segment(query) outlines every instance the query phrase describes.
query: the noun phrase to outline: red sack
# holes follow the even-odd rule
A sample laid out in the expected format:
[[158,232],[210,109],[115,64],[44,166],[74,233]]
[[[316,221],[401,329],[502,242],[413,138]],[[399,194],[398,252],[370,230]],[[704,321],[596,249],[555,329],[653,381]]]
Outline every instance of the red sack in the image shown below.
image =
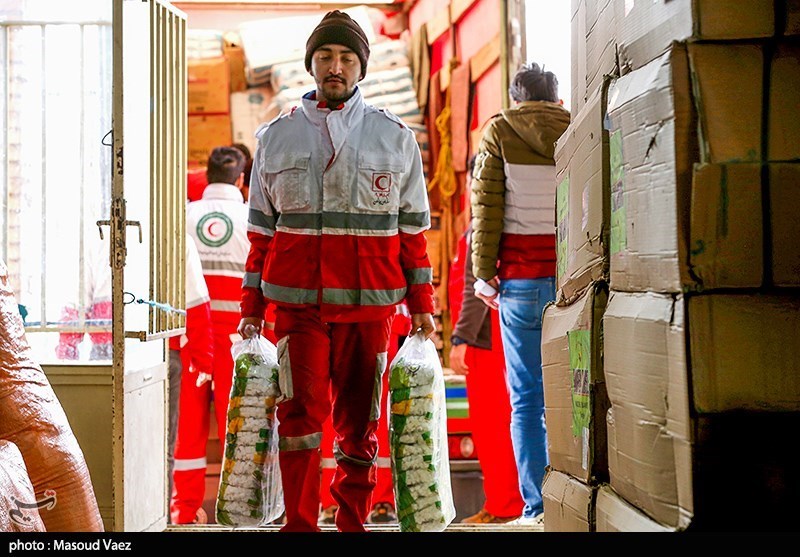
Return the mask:
[[83,453],[72,431],[62,407],[41,367],[34,361],[31,349],[25,335],[24,326],[14,294],[9,285],[8,272],[4,262],[0,259],[0,438],[13,442],[23,457],[34,492],[36,501],[53,498],[53,502],[38,510],[48,532],[87,532],[104,530],[96,499]]

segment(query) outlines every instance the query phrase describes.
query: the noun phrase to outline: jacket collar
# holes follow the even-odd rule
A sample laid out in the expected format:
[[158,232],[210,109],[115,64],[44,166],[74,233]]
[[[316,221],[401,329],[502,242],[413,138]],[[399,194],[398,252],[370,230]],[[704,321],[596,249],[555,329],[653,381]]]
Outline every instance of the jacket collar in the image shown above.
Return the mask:
[[203,190],[202,199],[218,199],[233,200],[241,202],[244,202],[244,198],[240,190],[235,185],[223,183],[211,183]]
[[357,85],[353,95],[339,107],[333,110],[316,100],[316,91],[311,91],[302,97],[302,102],[303,110],[311,121],[318,124],[324,122],[329,114],[335,111],[344,121],[352,121],[353,115],[359,112],[358,107],[363,107],[363,98],[359,87]]

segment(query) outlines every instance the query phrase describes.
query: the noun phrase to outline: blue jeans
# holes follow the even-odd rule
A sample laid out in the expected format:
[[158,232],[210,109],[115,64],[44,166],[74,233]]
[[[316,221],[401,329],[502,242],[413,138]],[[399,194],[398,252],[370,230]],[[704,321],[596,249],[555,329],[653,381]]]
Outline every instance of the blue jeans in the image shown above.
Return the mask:
[[547,443],[544,409],[541,349],[542,316],[545,305],[555,297],[554,277],[534,279],[507,279],[500,282],[499,295],[500,324],[511,405],[511,437],[518,470],[521,492],[524,502],[523,517],[533,517],[543,512],[543,504],[541,491],[545,469],[548,464]]

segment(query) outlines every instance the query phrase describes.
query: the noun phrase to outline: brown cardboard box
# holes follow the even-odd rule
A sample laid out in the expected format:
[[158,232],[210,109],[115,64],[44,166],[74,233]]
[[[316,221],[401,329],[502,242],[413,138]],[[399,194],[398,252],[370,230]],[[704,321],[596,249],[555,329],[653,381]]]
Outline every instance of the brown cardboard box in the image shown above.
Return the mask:
[[545,406],[545,414],[548,436],[548,453],[551,467],[592,485],[608,478],[607,464],[606,413],[609,406],[603,370],[601,320],[607,298],[607,288],[604,282],[597,282],[582,297],[567,307],[550,303],[545,309],[542,327],[542,366]]
[[594,488],[569,475],[550,468],[547,472],[543,482],[542,493],[544,513],[544,526],[545,532],[590,532],[594,530],[593,495]]
[[[662,372],[672,379],[669,385],[678,385],[678,394],[669,404],[675,409],[683,388],[678,381],[678,375],[691,375],[690,389],[693,412],[712,413],[738,411],[800,412],[800,375],[786,372],[800,367],[800,298],[793,294],[718,293],[675,297],[651,293],[626,293],[613,291],[603,318],[605,367],[611,405],[621,402],[616,396],[617,381],[627,373],[640,374],[644,358],[658,357],[662,364]],[[661,333],[640,332],[632,326],[637,323],[654,327]],[[689,359],[681,359],[680,347],[688,341]],[[681,373],[665,366],[684,366]],[[680,335],[680,342],[674,342],[675,335]],[[673,304],[671,309],[664,304]]]
[[732,0],[655,0],[646,2],[625,0],[613,0],[620,67],[623,74],[640,68],[662,55],[673,41],[681,41],[691,39],[722,40],[770,37],[775,33],[775,14],[773,2]]
[[[685,467],[684,474],[691,477],[694,495],[694,513],[688,526],[677,527],[661,523],[644,509],[628,499],[614,483],[600,487],[596,501],[596,531],[640,531],[644,528],[657,528],[663,531],[686,530],[690,532],[794,532],[800,516],[797,499],[800,495],[800,484],[796,472],[796,460],[793,451],[786,449],[787,437],[800,428],[800,413],[742,412],[700,415],[692,420],[692,459],[690,464],[675,462],[676,467]],[[664,465],[671,466],[670,462],[660,461],[660,466],[647,469],[640,463],[643,490],[649,487],[643,480],[654,482],[651,489],[657,489],[658,475],[665,472]],[[744,520],[736,520],[744,495],[748,506],[759,510]],[[646,454],[650,448],[644,443],[636,447],[638,455]]]
[[[800,427],[800,412],[747,412],[743,413],[711,414],[698,416],[693,427],[695,515],[689,531],[712,532],[795,532],[800,518],[800,509],[797,504],[800,493],[800,479],[797,474],[797,460],[793,450],[787,447]],[[732,523],[732,516],[741,505],[742,494],[746,494],[748,506],[758,510],[744,523],[737,525]]]
[[573,116],[579,113],[586,101],[587,70],[586,65],[586,4],[585,0],[573,0],[572,8],[571,27],[571,99],[570,109]]
[[[800,299],[793,295],[713,294],[686,297],[647,293],[612,292],[603,319],[604,371],[611,408],[607,417],[609,476],[615,491],[658,522],[681,530],[698,521],[716,526],[733,496],[724,494],[733,489],[726,481],[747,482],[748,497],[776,501],[775,481],[787,482],[786,491],[798,495],[800,482],[781,478],[789,473],[791,456],[781,460],[780,439],[800,417],[800,377],[792,371],[800,367]],[[783,521],[776,508],[759,511],[759,522]],[[723,424],[734,424],[737,429],[725,434]],[[761,431],[765,426],[776,431]]]
[[716,165],[711,163],[696,166],[693,178],[690,227],[689,258],[691,273],[703,288],[741,288],[761,286],[764,278],[763,243],[762,194],[761,165],[751,164]]
[[[796,221],[798,185],[800,181],[800,164],[761,164],[699,165],[695,168],[691,201],[689,256],[690,271],[700,289],[707,290],[717,288],[755,288],[771,284],[783,287],[800,287],[800,238]],[[768,211],[771,219],[765,224],[762,216]]]
[[[790,214],[797,205],[790,192],[796,189],[796,170],[792,165],[777,167],[771,162],[765,176],[761,169],[763,137],[763,48],[755,43],[740,42],[735,44],[688,44],[699,115],[699,126],[690,99],[685,46],[677,42],[666,55],[612,83],[609,90],[610,224],[610,285],[615,290],[668,292],[769,286],[798,286],[798,235],[792,231]],[[769,131],[770,152],[793,158],[794,141],[800,112],[772,107]],[[771,96],[791,105],[789,90],[799,64],[791,56],[779,54],[773,64],[771,91],[784,91]],[[740,80],[746,82],[730,96],[729,83]],[[762,198],[762,190],[783,201],[779,204]],[[701,159],[724,163],[697,165]],[[772,214],[765,227],[762,214]],[[702,144],[694,135],[699,127]],[[792,52],[788,45],[777,52]]]
[[772,281],[774,285],[782,287],[787,286],[797,286],[800,281],[800,235],[798,231],[797,209],[798,205],[798,195],[800,183],[800,164],[788,164],[769,164],[771,232],[772,262]]
[[794,373],[800,366],[800,297],[790,293],[783,295],[742,294],[738,295],[704,295],[690,297],[687,306],[687,317],[691,360],[690,364],[694,407],[697,412],[706,413],[742,410],[799,412],[800,408],[800,374]]
[[[770,161],[800,161],[800,101],[798,101],[798,92],[800,88],[800,46],[796,43],[787,42],[778,45],[772,60],[771,71],[770,90],[768,102],[769,118],[768,157]],[[798,18],[800,20],[800,0],[797,0]]]
[[188,120],[188,167],[197,167],[206,166],[207,160],[210,153],[217,146],[232,144],[231,125],[230,115],[189,115]]
[[682,285],[692,283],[686,266],[679,266],[678,261],[686,261],[691,179],[693,165],[699,158],[696,136],[696,119],[691,97],[688,62],[685,44],[675,42],[668,52],[644,67],[612,82],[608,94],[609,145],[611,202],[609,251],[611,288],[618,290],[637,291],[682,292]]
[[267,123],[279,115],[280,111],[273,102],[273,91],[271,87],[256,87],[232,93],[230,98],[233,139],[235,143],[245,144],[254,154],[257,142],[255,133],[262,124]]
[[227,59],[222,57],[205,59],[192,59],[188,61],[187,67],[188,89],[188,101],[187,110],[190,115],[199,114],[227,114],[229,110],[230,80],[230,72]]
[[616,43],[616,29],[613,5],[609,0],[587,0],[586,25],[586,75],[584,99],[588,100],[604,83],[606,76],[619,76],[619,71],[617,62]]
[[674,529],[662,525],[650,518],[617,494],[610,485],[602,485],[597,492],[595,515],[596,519],[596,532],[674,532]]
[[676,303],[672,296],[652,293],[625,293],[612,291],[603,319],[604,347],[604,369],[611,408],[607,414],[608,462],[611,485],[620,495],[661,523],[682,528],[688,526],[693,515],[693,500],[691,466],[691,442],[688,375],[686,367],[684,315],[675,309]]
[[581,110],[586,103],[604,83],[605,75],[620,75],[617,63],[614,16],[613,7],[611,1],[587,0],[579,0],[572,3],[571,30],[572,43],[571,52],[571,102],[570,109],[574,115]]
[[[699,138],[701,150],[701,161],[718,163],[733,162],[762,161],[765,155],[762,150],[762,114],[764,103],[764,50],[761,43],[741,43],[697,44],[689,43],[688,52],[700,127]],[[731,94],[731,86],[735,83],[736,94]]]
[[572,123],[557,142],[555,153],[557,177],[556,204],[557,300],[559,304],[572,303],[594,281],[608,278],[609,217],[610,213],[609,162],[608,133],[604,126],[607,88],[610,80],[606,80],[577,115],[573,116]]
[[231,45],[224,45],[223,50],[225,59],[227,60],[230,74],[229,81],[229,89],[231,93],[243,91],[247,88],[247,84],[245,70],[245,60],[244,51],[241,46]]

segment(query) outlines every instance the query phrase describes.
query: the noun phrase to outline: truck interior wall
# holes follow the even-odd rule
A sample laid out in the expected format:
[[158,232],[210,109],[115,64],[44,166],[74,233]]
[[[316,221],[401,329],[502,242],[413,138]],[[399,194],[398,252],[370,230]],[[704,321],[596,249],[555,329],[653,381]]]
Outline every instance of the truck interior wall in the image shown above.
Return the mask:
[[429,21],[438,13],[443,10],[448,9],[451,0],[418,0],[409,11],[409,29],[413,35],[423,24]]

